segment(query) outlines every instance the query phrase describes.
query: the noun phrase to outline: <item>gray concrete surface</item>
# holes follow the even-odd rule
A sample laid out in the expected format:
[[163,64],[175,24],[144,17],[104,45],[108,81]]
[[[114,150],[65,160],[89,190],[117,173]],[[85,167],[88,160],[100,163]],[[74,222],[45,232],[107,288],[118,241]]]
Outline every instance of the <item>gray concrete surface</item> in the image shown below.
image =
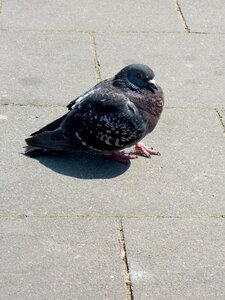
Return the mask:
[[220,237],[225,235],[225,219],[214,219],[208,220],[203,218],[195,219],[166,219],[152,218],[154,219],[134,220],[126,220],[124,225],[127,247],[128,261],[130,268],[131,279],[134,287],[134,299],[224,299],[224,291],[221,285],[224,279],[224,273],[225,265],[224,254],[225,248],[224,239]]
[[[224,277],[225,211],[225,108],[224,100],[225,22],[223,16],[224,1],[156,1],[121,1],[117,5],[111,1],[47,1],[0,1],[0,158],[0,299],[105,299],[225,299]],[[145,143],[159,150],[163,156],[150,159],[139,158],[128,165],[122,165],[93,154],[78,153],[56,157],[44,157],[36,160],[23,156],[24,139],[32,132],[66,112],[66,104],[101,79],[114,75],[122,66],[135,62],[147,63],[155,70],[157,82],[165,89],[166,106],[161,119],[155,131],[145,139]]]
[[144,31],[154,30],[157,31],[177,31],[182,32],[182,24],[179,20],[179,16],[176,12],[176,4],[172,1],[162,0],[158,0],[156,5],[154,5],[154,0],[142,0],[140,3],[135,0],[127,0],[116,2],[116,3],[109,0],[104,1],[98,0],[93,1],[91,0],[77,1],[69,0],[65,1],[61,0],[55,0],[53,6],[51,1],[39,1],[31,0],[28,5],[27,1],[23,0],[15,3],[14,0],[3,1],[2,10],[2,16],[1,20],[3,28],[12,29],[39,29],[44,30],[49,29],[80,30],[103,31],[107,30]]
[[225,9],[225,2],[218,0],[213,1],[207,0],[201,0],[197,1],[191,0],[188,1],[184,0],[179,0],[183,13],[187,23],[190,30],[194,32],[211,33],[224,33],[225,31],[224,17]]
[[[1,77],[2,88],[1,86],[0,99],[1,103],[36,104],[65,104],[65,100],[73,99],[74,95],[79,94],[90,87],[95,80],[94,66],[92,60],[91,38],[89,34],[81,33],[77,33],[18,31],[5,30],[7,31],[1,31],[0,40],[1,55],[2,63],[1,68],[2,72]],[[82,48],[82,55],[79,54]]]
[[[1,276],[1,299],[88,299],[92,299],[93,295],[98,299],[106,299],[111,298],[112,290],[114,299],[125,298],[126,295],[120,263],[118,238],[116,221],[112,220],[100,220],[69,218],[39,218],[30,219],[26,218],[10,219],[5,218],[0,220],[1,232],[1,242],[0,246],[1,254],[0,260]],[[104,235],[100,234],[104,227]]]

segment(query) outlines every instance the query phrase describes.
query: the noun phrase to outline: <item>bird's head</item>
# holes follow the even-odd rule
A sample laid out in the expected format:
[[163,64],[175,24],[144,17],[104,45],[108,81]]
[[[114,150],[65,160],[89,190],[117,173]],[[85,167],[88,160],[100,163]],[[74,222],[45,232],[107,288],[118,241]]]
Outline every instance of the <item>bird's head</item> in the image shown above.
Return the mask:
[[133,90],[138,90],[145,89],[150,90],[153,94],[157,90],[157,86],[155,82],[154,77],[155,76],[153,70],[148,67],[148,66],[141,64],[131,64],[122,69],[119,73],[116,74],[113,80],[115,85],[118,86],[126,86]]

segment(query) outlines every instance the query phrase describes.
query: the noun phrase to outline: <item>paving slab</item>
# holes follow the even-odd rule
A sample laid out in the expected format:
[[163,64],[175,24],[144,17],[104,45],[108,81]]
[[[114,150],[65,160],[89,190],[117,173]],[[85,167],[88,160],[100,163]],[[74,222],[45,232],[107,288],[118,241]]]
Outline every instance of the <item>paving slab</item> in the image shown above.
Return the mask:
[[7,300],[12,299],[22,300],[27,299],[121,299],[125,299],[126,295],[123,276],[120,261],[120,252],[118,238],[117,225],[115,221],[110,219],[106,220],[98,219],[41,218],[8,219],[0,218],[0,225],[1,242],[0,247],[1,251],[0,262],[0,283],[1,299]]
[[0,103],[16,103],[23,104],[28,103],[36,105],[39,104],[64,104],[75,98],[76,96],[85,91],[91,86],[95,84],[95,75],[92,54],[90,34],[74,33],[68,32],[64,33],[58,32],[33,32],[27,31],[25,32],[1,31],[0,38],[1,71],[0,80],[1,84],[0,93]]
[[225,219],[156,219],[151,220],[124,220],[124,227],[125,236],[129,267],[134,295],[134,299],[197,299],[225,299],[224,275],[225,265],[224,255],[225,247]]
[[164,215],[186,216],[191,215],[221,215],[225,213],[224,189],[224,176],[225,142],[223,133],[217,113],[213,110],[187,109],[165,109],[161,119],[155,131],[144,140],[147,145],[152,146],[161,152],[162,156],[148,159],[142,157],[132,161],[130,165],[124,165],[92,154],[88,155],[83,153],[52,157],[43,157],[37,160],[26,157],[22,155],[25,138],[32,132],[64,113],[65,109],[58,107],[52,107],[0,106],[2,116],[0,129],[1,145],[1,159],[0,163],[2,200],[0,212],[4,214],[11,213],[37,215],[123,215],[127,216]]
[[61,0],[55,0],[53,5],[51,1],[40,0],[40,1],[31,0],[28,4],[26,0],[21,0],[18,2],[11,0],[3,2],[0,22],[1,28],[6,29],[65,29],[88,30],[100,30],[151,31],[184,31],[184,27],[180,18],[176,10],[176,4],[172,1],[162,0],[158,0],[157,3],[153,0],[141,0],[143,1],[131,0],[119,1],[115,2],[108,0],[103,1],[99,0],[92,1],[92,0],[77,1],[69,0],[65,1]]
[[156,81],[163,87],[166,98],[166,105],[172,106],[215,107],[224,107],[224,89],[223,89],[225,78],[225,40],[223,35],[203,35],[181,34],[118,34],[96,34],[97,53],[101,68],[101,72],[102,78],[110,77],[127,64],[134,63],[144,63],[152,67],[156,74]]
[[197,1],[191,0],[188,1],[184,0],[179,0],[180,7],[185,18],[187,24],[190,30],[195,32],[214,33],[225,33],[225,24],[224,20],[225,6],[225,2],[220,0],[211,1],[209,0],[201,0]]

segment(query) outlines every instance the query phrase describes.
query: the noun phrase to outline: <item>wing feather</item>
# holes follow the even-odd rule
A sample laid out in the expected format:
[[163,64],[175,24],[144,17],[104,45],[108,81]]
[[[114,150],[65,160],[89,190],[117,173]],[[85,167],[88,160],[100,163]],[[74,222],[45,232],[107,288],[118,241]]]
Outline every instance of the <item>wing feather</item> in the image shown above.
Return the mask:
[[89,95],[82,101],[76,103],[62,124],[63,135],[72,143],[75,137],[79,139],[83,145],[89,148],[104,151],[112,151],[125,148],[126,147],[133,144],[142,137],[146,130],[146,127],[141,114],[132,102],[122,93],[111,93],[102,90],[100,91]]

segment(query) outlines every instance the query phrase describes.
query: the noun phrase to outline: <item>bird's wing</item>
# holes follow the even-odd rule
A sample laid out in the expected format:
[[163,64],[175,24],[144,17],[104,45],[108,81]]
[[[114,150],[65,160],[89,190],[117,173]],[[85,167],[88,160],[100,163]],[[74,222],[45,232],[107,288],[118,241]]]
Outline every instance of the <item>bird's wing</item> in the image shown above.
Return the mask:
[[[85,93],[75,99],[68,104],[67,107],[69,110],[73,109],[74,105],[78,102],[92,95],[93,94],[98,94],[98,92],[101,88],[102,84],[104,86],[107,86],[107,84],[105,85],[105,83],[109,81],[110,82],[109,80],[104,80],[96,85]],[[69,112],[68,113],[48,124],[42,128],[35,132],[31,134],[31,136],[46,132],[52,131],[58,129],[67,116]]]
[[99,91],[90,94],[86,97],[79,100],[74,103],[72,109],[61,125],[64,137],[72,143],[74,139],[79,139],[83,146],[93,149],[104,151],[113,151],[118,149],[122,149],[129,145],[133,144],[140,139],[146,130],[146,125],[143,121],[142,114],[128,98],[124,94],[114,92],[116,91],[109,92],[109,90],[100,89]]
[[72,110],[76,104],[78,102],[84,99],[97,92],[97,91],[99,91],[94,88],[91,89],[85,93],[75,99],[68,104],[67,107],[70,110]]
[[94,94],[98,94],[100,90],[103,90],[109,86],[111,86],[111,78],[109,79],[104,80],[97,84],[92,88],[83,94],[71,101],[67,106],[67,107],[70,111],[75,106],[76,102],[78,102]]

